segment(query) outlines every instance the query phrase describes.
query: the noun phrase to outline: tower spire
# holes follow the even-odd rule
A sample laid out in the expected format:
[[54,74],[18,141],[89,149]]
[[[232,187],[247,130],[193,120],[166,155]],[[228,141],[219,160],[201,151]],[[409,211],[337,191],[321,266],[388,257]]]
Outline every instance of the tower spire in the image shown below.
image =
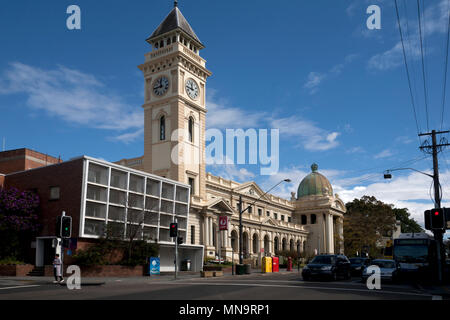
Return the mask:
[[178,0],[175,0],[174,3],[174,7],[177,7],[178,5]]

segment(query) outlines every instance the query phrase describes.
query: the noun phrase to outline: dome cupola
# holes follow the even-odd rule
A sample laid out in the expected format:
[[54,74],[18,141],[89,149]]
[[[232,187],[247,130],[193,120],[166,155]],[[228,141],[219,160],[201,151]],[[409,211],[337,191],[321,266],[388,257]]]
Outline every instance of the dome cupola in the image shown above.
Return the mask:
[[314,163],[311,167],[312,172],[303,179],[300,184],[298,188],[297,199],[308,196],[333,196],[333,190],[331,185],[327,178],[318,172],[318,165]]

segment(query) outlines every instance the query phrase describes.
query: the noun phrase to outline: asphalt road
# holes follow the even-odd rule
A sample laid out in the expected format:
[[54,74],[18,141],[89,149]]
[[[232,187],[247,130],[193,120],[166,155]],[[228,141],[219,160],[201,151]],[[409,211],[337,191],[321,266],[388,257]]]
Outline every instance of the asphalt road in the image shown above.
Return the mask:
[[[360,283],[357,278],[333,282],[323,281],[303,281],[298,273],[260,274],[244,275],[246,276],[227,276],[220,278],[183,277],[175,281],[172,276],[165,276],[148,278],[96,279],[82,280],[82,288],[78,290],[70,290],[64,285],[54,284],[49,280],[16,280],[9,278],[0,278],[0,300],[18,299],[23,300],[83,300],[87,299],[116,300],[229,300],[338,300],[428,300],[441,298],[412,285],[398,285],[382,283],[381,290],[369,290],[364,283]],[[89,285],[83,285],[83,281],[89,281]],[[106,283],[100,285],[95,285],[101,281]]]

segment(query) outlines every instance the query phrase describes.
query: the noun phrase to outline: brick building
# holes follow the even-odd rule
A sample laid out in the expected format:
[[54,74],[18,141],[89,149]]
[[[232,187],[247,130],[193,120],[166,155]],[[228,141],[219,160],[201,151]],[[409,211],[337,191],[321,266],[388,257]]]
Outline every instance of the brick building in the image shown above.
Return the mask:
[[[103,235],[107,225],[127,237],[130,231],[136,232],[136,237],[160,244],[161,271],[173,271],[174,242],[169,233],[170,223],[177,221],[180,236],[187,240],[187,229],[189,217],[190,190],[188,185],[108,162],[84,156],[64,162],[19,172],[7,174],[0,177],[4,179],[3,185],[6,189],[14,187],[20,190],[30,190],[36,192],[40,198],[39,223],[42,227],[36,240],[31,246],[35,249],[35,266],[40,267],[51,264],[55,253],[60,253],[62,248],[58,245],[55,249],[53,243],[57,236],[56,221],[63,211],[72,218],[72,237],[77,249],[82,249]],[[203,266],[203,246],[184,244],[179,249],[179,261],[189,258],[192,262],[192,271],[200,271]]]
[[56,158],[36,151],[25,148],[20,149],[11,150],[0,152],[0,174],[6,174],[28,170],[62,162],[60,158]]

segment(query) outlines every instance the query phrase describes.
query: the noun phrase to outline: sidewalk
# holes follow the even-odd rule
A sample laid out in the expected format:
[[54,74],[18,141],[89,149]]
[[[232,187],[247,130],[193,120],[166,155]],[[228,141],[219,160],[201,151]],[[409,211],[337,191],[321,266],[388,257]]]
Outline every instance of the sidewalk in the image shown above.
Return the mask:
[[[146,281],[156,282],[161,281],[161,282],[168,281],[175,281],[174,277],[174,273],[165,273],[160,275],[133,277],[83,277],[81,274],[81,285],[88,286],[103,285],[107,283],[121,282],[136,283]],[[21,277],[16,277],[0,276],[0,283],[6,284],[7,283],[18,283],[29,285],[31,284],[42,285],[54,284],[54,277],[33,277],[29,276]],[[298,274],[297,268],[289,272],[285,269],[280,269],[280,272],[276,273],[263,273],[261,269],[252,269],[251,274],[239,275],[232,275],[232,273],[225,273],[223,277],[209,278],[210,279],[219,279],[224,278],[229,279],[230,277],[243,278],[254,275],[263,275],[286,274]],[[196,273],[192,272],[178,272],[177,276],[177,280],[200,279],[201,277],[200,272]],[[68,279],[66,275],[64,285]]]

